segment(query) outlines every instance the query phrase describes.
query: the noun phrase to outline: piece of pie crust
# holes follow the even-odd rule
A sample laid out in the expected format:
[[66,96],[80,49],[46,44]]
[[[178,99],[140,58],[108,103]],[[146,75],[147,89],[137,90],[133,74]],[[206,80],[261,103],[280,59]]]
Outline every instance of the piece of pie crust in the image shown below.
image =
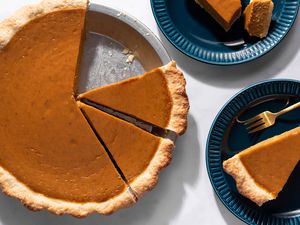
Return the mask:
[[10,18],[0,23],[0,118],[0,184],[4,192],[10,196],[20,199],[23,204],[34,210],[46,209],[56,214],[62,214],[66,213],[81,217],[93,212],[108,214],[135,202],[135,196],[129,191],[127,185],[120,176],[103,147],[99,142],[77,105],[74,96],[74,80],[76,76],[77,64],[87,4],[86,0],[45,0],[41,3],[23,8]]
[[170,130],[182,135],[185,131],[187,126],[187,116],[189,108],[188,98],[185,89],[186,82],[182,73],[178,68],[177,70],[175,61],[171,61],[169,64],[153,70],[142,75],[138,76],[116,83],[95,89],[79,95],[78,98],[80,100],[85,99],[131,116],[161,128]]
[[207,12],[222,26],[225,31],[228,31],[236,20],[241,16],[242,7],[241,2],[240,0],[195,0],[195,2],[201,6]]
[[271,21],[272,17],[272,14],[274,6],[272,0],[251,0],[249,4],[244,11],[244,27],[250,36],[255,36],[261,38],[262,38],[267,36]]
[[283,188],[292,172],[296,166],[300,159],[300,127],[298,127],[282,134],[271,138],[257,144],[243,151],[231,158],[223,162],[224,171],[229,174],[235,179],[238,191],[243,195],[251,200],[260,206],[266,202],[277,198],[278,194]]
[[156,136],[132,124],[108,114],[98,109],[80,102],[78,104],[83,113],[87,118],[105,145],[109,150],[120,169],[125,177],[127,182],[138,198],[142,196],[147,191],[151,190],[157,182],[160,170],[168,165],[171,160],[174,146],[173,142],[170,140]]

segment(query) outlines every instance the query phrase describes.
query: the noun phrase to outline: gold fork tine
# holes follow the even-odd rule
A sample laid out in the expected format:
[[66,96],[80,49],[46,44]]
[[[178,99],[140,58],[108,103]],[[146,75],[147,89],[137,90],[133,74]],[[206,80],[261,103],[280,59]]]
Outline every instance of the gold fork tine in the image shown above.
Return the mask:
[[247,127],[247,130],[250,130],[257,127],[258,126],[265,124],[265,121],[262,119],[261,119],[256,122]]
[[254,133],[258,131],[262,130],[268,127],[269,126],[265,124],[261,124],[261,125],[252,130],[251,130],[248,132],[249,134]]
[[248,120],[244,121],[244,125],[248,125],[249,124],[258,121],[256,120],[261,120],[262,118],[260,114]]

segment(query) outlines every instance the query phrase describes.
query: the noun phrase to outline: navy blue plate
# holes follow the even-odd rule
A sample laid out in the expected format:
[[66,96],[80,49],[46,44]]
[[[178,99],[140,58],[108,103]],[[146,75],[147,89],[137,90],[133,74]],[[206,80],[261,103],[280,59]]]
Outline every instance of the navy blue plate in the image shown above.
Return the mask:
[[254,224],[265,225],[270,224],[291,225],[300,225],[300,163],[299,163],[282,191],[277,199],[266,203],[260,207],[255,204],[238,193],[235,182],[232,177],[226,174],[222,168],[222,162],[227,159],[233,156],[242,150],[271,137],[277,135],[294,128],[300,125],[300,109],[297,109],[279,118],[274,126],[253,134],[249,135],[244,125],[237,122],[237,119],[242,120],[248,119],[266,110],[276,112],[290,105],[300,101],[300,82],[291,80],[271,80],[258,83],[243,90],[233,97],[221,110],[214,121],[208,137],[207,145],[206,160],[208,173],[213,187],[216,193],[225,206],[236,216],[243,221],[249,224]]
[[[257,38],[249,37],[243,29],[243,18],[241,17],[233,26],[229,32],[225,32],[221,26],[207,13],[198,5],[192,0],[151,0],[152,10],[157,23],[162,32],[171,43],[178,49],[185,54],[197,60],[213,64],[226,65],[242,63],[252,60],[268,52],[278,44],[288,32],[293,24],[296,18],[299,6],[299,0],[273,0],[275,6],[274,8],[272,21],[268,36],[261,40]],[[250,0],[242,0],[243,10]]]

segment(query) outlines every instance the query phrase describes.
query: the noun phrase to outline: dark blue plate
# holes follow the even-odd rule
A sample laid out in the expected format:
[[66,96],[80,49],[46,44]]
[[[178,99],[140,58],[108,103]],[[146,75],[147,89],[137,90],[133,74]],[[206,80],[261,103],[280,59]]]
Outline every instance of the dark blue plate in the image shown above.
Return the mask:
[[208,174],[215,192],[226,207],[236,216],[240,219],[249,224],[254,224],[265,225],[270,224],[291,225],[300,225],[300,163],[299,163],[282,191],[277,199],[269,202],[260,207],[255,204],[238,193],[235,182],[232,177],[226,174],[222,168],[222,162],[238,153],[240,151],[273,136],[294,128],[300,125],[300,108],[286,114],[279,118],[274,126],[253,134],[249,135],[244,125],[237,122],[237,119],[242,120],[248,119],[266,110],[276,112],[290,105],[300,101],[300,82],[291,80],[271,80],[258,83],[243,90],[236,95],[224,106],[215,119],[208,137],[206,158]]
[[[207,13],[198,5],[192,0],[151,0],[152,10],[157,23],[162,32],[171,43],[178,49],[185,54],[197,60],[213,64],[226,65],[242,63],[252,60],[268,52],[278,44],[288,32],[293,24],[296,18],[299,6],[299,0],[273,0],[275,6],[274,8],[272,21],[268,36],[261,40],[257,38],[249,37],[243,28],[243,18],[241,17],[233,26],[229,32],[225,32],[221,26]],[[242,0],[243,10],[250,0]]]

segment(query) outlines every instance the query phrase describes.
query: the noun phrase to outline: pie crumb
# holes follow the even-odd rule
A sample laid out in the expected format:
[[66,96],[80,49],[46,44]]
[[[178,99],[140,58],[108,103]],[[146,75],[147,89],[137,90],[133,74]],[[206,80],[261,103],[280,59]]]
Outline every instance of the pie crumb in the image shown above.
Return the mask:
[[128,48],[124,48],[122,52],[122,54],[126,55],[131,53],[131,52]]
[[126,63],[131,64],[134,60],[135,56],[133,54],[129,54],[131,55],[128,55],[126,62]]

